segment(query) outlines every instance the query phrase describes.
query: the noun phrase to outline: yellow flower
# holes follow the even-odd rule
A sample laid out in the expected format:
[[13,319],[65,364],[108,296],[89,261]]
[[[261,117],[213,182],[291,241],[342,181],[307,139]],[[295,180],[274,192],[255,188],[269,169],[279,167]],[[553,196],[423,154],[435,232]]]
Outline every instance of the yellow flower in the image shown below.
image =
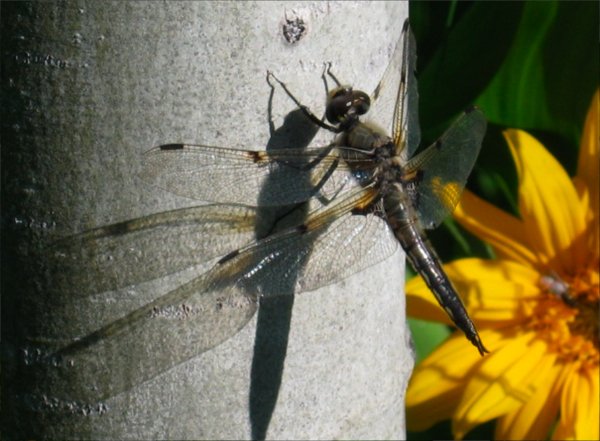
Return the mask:
[[[476,425],[496,418],[496,439],[546,439],[550,434],[555,439],[599,440],[599,209],[599,118],[600,96],[596,90],[585,124],[580,150],[577,176],[571,179],[560,165],[535,138],[520,130],[507,130],[504,134],[515,162],[519,178],[519,219],[466,192],[455,214],[456,219],[467,229],[492,245],[499,257],[495,260],[472,258],[459,260],[444,266],[461,294],[490,354],[481,358],[461,333],[456,332],[416,368],[409,386],[406,401],[409,430],[424,430],[440,420],[452,419],[452,431],[459,440]],[[421,279],[416,277],[407,284],[408,315],[450,323]]]

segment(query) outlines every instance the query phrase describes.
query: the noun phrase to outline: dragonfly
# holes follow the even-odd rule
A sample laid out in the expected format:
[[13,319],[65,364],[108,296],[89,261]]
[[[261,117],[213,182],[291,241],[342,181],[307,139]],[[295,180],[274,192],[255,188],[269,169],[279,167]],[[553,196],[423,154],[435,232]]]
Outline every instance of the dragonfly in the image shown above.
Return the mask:
[[[204,145],[164,144],[145,153],[141,179],[172,193],[213,204],[178,209],[92,229],[58,241],[51,247],[53,284],[76,299],[139,284],[213,260],[213,266],[144,304],[131,306],[120,317],[65,341],[55,341],[51,349],[32,351],[31,364],[46,365],[48,382],[59,382],[64,377],[79,376],[64,386],[66,395],[82,400],[102,399],[131,387],[132,377],[113,375],[114,365],[125,362],[146,380],[227,340],[245,326],[257,310],[259,299],[314,290],[341,280],[387,258],[401,246],[415,270],[422,276],[441,306],[482,355],[487,352],[470,317],[426,237],[424,230],[434,228],[454,209],[478,155],[486,128],[486,119],[477,107],[468,108],[437,141],[419,153],[418,97],[416,77],[416,44],[407,21],[390,63],[372,96],[339,83],[328,64],[325,75],[336,84],[328,96],[324,122],[303,105],[282,81],[269,72],[268,83],[280,86],[315,126],[337,134],[334,141],[325,145],[267,150],[242,150]],[[391,128],[390,135],[361,119],[370,110]],[[263,228],[265,208],[281,208],[267,227]],[[156,362],[148,355],[166,350],[170,350]]]

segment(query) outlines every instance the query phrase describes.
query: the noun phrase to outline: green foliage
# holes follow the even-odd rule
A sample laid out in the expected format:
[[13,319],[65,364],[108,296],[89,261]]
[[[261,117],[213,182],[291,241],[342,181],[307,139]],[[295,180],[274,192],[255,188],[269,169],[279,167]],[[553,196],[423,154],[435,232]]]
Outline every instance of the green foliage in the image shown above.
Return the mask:
[[[586,112],[600,76],[597,35],[599,8],[598,2],[419,2],[410,2],[410,20],[417,42],[420,117],[424,146],[433,142],[462,110],[473,103],[481,107],[488,119],[488,129],[480,156],[468,184],[468,188],[495,205],[518,216],[517,178],[512,159],[501,132],[508,128],[524,129],[539,139],[572,175],[575,171],[580,137]],[[431,234],[434,245],[445,261],[472,255],[489,257],[489,249],[476,244],[477,240],[450,221]]]
[[420,362],[440,344],[450,336],[451,332],[449,328],[443,324],[437,323],[411,318],[408,319],[416,352],[416,363]]

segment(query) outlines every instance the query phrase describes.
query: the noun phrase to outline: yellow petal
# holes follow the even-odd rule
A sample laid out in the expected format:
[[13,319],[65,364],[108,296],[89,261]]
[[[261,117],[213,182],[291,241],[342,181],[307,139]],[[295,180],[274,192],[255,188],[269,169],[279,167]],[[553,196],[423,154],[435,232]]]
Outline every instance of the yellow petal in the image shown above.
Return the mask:
[[598,369],[591,371],[586,370],[572,369],[564,385],[561,402],[561,419],[552,438],[557,439],[595,440],[600,439],[599,402],[599,374]]
[[424,378],[420,380],[423,384],[428,383],[430,388],[434,389],[439,388],[438,393],[427,401],[410,405],[407,404],[406,413],[407,429],[411,431],[425,431],[438,422],[445,420],[449,420],[462,394],[462,389],[461,385],[457,385],[451,386],[447,380],[442,384],[432,383],[433,378]]
[[587,115],[581,140],[577,172],[577,176],[585,182],[590,192],[590,199],[596,218],[598,218],[599,192],[599,153],[600,135],[599,131],[600,117],[600,90],[597,89],[592,99]]
[[532,397],[545,370],[551,367],[543,364],[543,355],[547,350],[547,345],[543,340],[533,339],[534,334],[527,333],[511,339],[505,346],[485,357],[477,371],[472,375],[453,418],[453,431],[457,438],[461,438],[475,426],[513,411],[524,405]]
[[531,248],[537,252],[542,265],[552,268],[560,273],[572,274],[580,267],[587,255],[587,246],[585,242],[586,218],[586,207],[582,207],[573,184],[563,168],[547,150],[534,138],[525,132],[518,130],[508,130],[504,133],[514,159],[519,177],[519,203],[520,211]]
[[560,397],[565,369],[562,364],[555,363],[555,355],[547,354],[543,357],[542,364],[551,366],[544,377],[540,379],[539,386],[531,398],[523,406],[499,419],[496,425],[495,439],[523,440],[528,439],[547,439],[551,429],[557,417],[560,403]]
[[580,411],[576,424],[576,437],[579,439],[600,439],[600,377],[600,373],[597,365],[595,370],[590,370],[586,371],[586,381],[589,386],[583,393],[582,403],[588,403],[587,407],[583,408],[581,402],[579,407]]
[[587,184],[582,179],[576,176],[572,180],[580,199],[581,205],[589,207],[587,215],[587,229],[585,235],[587,239],[589,254],[586,260],[592,261],[600,256],[600,230],[598,218],[593,212],[592,205],[594,204],[590,201],[589,190]]
[[[482,358],[461,333],[457,332],[418,365],[411,377],[406,396],[406,410],[408,429],[418,431],[425,430],[437,422],[450,418],[462,396],[465,384],[469,377],[476,369]],[[486,344],[490,348],[497,347],[503,339],[501,333],[491,333],[485,334]]]
[[600,132],[599,128],[600,110],[600,90],[597,89],[592,99],[585,123],[580,146],[577,174],[577,178],[581,179],[586,185],[589,196],[589,203],[591,214],[589,234],[590,238],[590,249],[596,257],[599,255],[600,239],[600,220],[599,209],[600,189],[599,156]]
[[514,261],[504,260],[490,260],[475,258],[457,260],[444,266],[447,273],[463,299],[470,315],[478,323],[497,324],[503,326],[519,323],[530,315],[530,301],[539,298],[538,280],[540,276],[534,269]]
[[407,315],[420,319],[443,323],[450,325],[453,323],[448,316],[443,310],[425,283],[422,277],[418,276],[411,279],[405,286],[406,295]]
[[499,256],[505,258],[532,265],[537,263],[536,256],[530,251],[526,232],[523,224],[520,220],[490,204],[469,191],[465,190],[459,203],[453,214],[454,218],[466,229],[494,247]]
[[[538,281],[540,276],[536,271],[529,267],[516,262],[505,260],[490,260],[474,258],[456,260],[443,267],[463,300],[471,317],[477,324],[487,326],[505,326],[519,323],[529,315],[531,306],[528,300],[536,300],[539,295]],[[440,307],[432,294],[421,278],[414,278],[406,286],[408,315],[419,318],[451,324],[450,320]]]

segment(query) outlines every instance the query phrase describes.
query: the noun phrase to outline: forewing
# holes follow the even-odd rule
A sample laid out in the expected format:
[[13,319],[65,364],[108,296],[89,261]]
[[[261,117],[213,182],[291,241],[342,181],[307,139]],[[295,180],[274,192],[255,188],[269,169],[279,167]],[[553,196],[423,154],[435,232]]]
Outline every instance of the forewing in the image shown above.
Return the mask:
[[315,240],[315,245],[311,248],[310,259],[303,267],[297,282],[297,291],[304,291],[312,290],[341,280],[380,262],[394,253],[398,247],[398,243],[385,221],[375,214],[371,213],[364,215],[356,215],[348,214],[332,223]]
[[[332,185],[347,176],[348,168],[333,145],[329,146],[297,149],[280,149],[268,151],[239,150],[212,146],[181,144],[173,144],[155,148],[145,153],[143,170],[140,176],[146,181],[175,194],[199,200],[223,203],[234,203],[252,206],[281,206],[305,201],[311,197],[331,197],[339,190]],[[343,174],[332,181],[329,179],[339,173]]]
[[416,43],[407,19],[406,20],[399,40],[394,51],[390,63],[373,95],[373,101],[371,112],[382,127],[387,130],[391,130],[392,137],[398,149],[396,153],[408,159],[416,150],[420,142],[420,131],[418,117],[418,94],[417,81],[415,76],[416,66]]
[[50,279],[47,284],[49,289],[73,297],[83,297],[110,290],[114,290],[161,277],[199,264],[243,246],[255,238],[257,208],[235,205],[222,205],[218,204],[187,208],[165,212],[102,227],[62,239],[49,246],[42,257]]
[[303,224],[284,231],[256,244],[247,247],[231,258],[232,262],[224,261],[222,265],[231,265],[232,269],[240,267],[249,268],[239,280],[238,284],[245,285],[244,291],[258,288],[259,296],[269,296],[291,294],[317,289],[343,279],[381,261],[393,253],[397,248],[397,243],[385,222],[374,213],[364,214],[352,214],[352,211],[371,204],[377,195],[374,190],[355,187],[342,202],[311,213]]
[[407,163],[404,169],[407,178],[412,180],[416,188],[412,193],[423,226],[429,229],[437,227],[449,213],[453,211],[459,200],[467,179],[478,156],[486,128],[486,120],[482,112],[477,108],[472,108],[461,115],[457,121],[434,143]]

